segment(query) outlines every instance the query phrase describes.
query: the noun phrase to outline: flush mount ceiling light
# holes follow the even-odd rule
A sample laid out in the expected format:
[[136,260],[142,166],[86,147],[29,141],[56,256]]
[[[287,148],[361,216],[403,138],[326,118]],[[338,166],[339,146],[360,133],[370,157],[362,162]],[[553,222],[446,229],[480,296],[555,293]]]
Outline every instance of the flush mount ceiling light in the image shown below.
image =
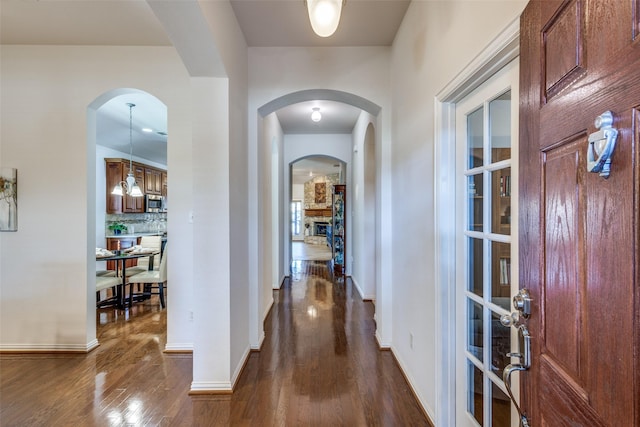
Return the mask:
[[339,24],[342,8],[345,2],[344,0],[305,0],[308,11],[310,22],[313,29],[316,34],[321,37],[329,37],[335,32]]
[[122,181],[117,184],[114,188],[111,194],[116,195],[122,196],[125,191],[127,195],[134,197],[139,197],[144,196],[140,188],[136,182],[133,172],[132,163],[132,150],[133,146],[132,137],[132,109],[136,104],[128,103],[126,104],[129,108],[129,131],[130,153],[130,161],[129,172],[126,181]]
[[315,107],[311,109],[313,110],[311,116],[312,121],[317,122],[318,122],[321,120],[322,116],[320,112],[320,108],[319,107]]

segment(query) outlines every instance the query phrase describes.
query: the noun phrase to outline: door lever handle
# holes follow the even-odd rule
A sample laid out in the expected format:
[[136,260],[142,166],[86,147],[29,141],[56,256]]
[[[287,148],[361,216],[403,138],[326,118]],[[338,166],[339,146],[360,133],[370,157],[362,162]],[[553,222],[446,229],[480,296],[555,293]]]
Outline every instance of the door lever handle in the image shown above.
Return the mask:
[[521,427],[529,427],[528,419],[523,413],[512,391],[511,384],[511,373],[518,371],[525,371],[529,369],[531,365],[531,337],[526,325],[522,324],[515,325],[512,321],[512,316],[517,313],[513,313],[512,315],[505,315],[507,322],[501,322],[506,326],[515,326],[523,339],[523,347],[522,352],[513,352],[507,353],[507,357],[515,357],[520,359],[520,363],[508,364],[503,371],[503,379],[507,392],[519,415]]
[[504,368],[503,375],[503,381],[507,390],[509,396],[515,407],[520,419],[520,427],[529,427],[528,419],[523,413],[514,396],[512,392],[511,385],[511,374],[516,371],[523,371],[529,369],[521,364],[509,364]]

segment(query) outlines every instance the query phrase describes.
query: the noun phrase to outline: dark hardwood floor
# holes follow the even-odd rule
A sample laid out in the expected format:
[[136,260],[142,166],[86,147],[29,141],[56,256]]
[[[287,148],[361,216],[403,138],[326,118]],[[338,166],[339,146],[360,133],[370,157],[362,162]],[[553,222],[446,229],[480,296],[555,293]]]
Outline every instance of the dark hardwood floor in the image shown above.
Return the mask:
[[8,354],[0,355],[0,426],[373,426],[429,426],[390,351],[379,351],[374,338],[373,304],[361,301],[349,280],[334,282],[325,262],[303,261],[294,263],[292,276],[279,291],[274,292],[275,304],[265,323],[266,337],[261,352],[252,352],[231,396],[188,396],[192,367],[191,355],[165,354],[166,311],[160,310],[157,297],[134,306],[131,310],[101,309],[97,312],[99,348],[88,354],[60,354],[54,355]]

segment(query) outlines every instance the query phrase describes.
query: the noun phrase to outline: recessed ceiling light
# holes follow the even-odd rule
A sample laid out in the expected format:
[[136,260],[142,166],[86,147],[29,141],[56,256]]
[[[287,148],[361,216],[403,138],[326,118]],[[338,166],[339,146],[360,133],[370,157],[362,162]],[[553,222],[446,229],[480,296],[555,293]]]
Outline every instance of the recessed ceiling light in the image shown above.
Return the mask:
[[142,128],[142,131],[148,133],[154,132],[153,131],[153,130],[149,128]]

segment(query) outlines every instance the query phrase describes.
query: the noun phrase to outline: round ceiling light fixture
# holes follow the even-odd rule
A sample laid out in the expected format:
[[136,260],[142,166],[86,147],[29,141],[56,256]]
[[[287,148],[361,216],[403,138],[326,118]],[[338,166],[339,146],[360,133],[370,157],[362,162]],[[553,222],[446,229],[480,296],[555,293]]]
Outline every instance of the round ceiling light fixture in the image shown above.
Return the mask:
[[319,122],[322,118],[322,116],[320,112],[320,108],[319,107],[315,107],[311,109],[313,110],[311,116],[312,121],[317,122]]
[[339,23],[344,0],[305,0],[308,10],[309,17],[312,28],[317,35],[321,37],[330,37],[336,30]]

